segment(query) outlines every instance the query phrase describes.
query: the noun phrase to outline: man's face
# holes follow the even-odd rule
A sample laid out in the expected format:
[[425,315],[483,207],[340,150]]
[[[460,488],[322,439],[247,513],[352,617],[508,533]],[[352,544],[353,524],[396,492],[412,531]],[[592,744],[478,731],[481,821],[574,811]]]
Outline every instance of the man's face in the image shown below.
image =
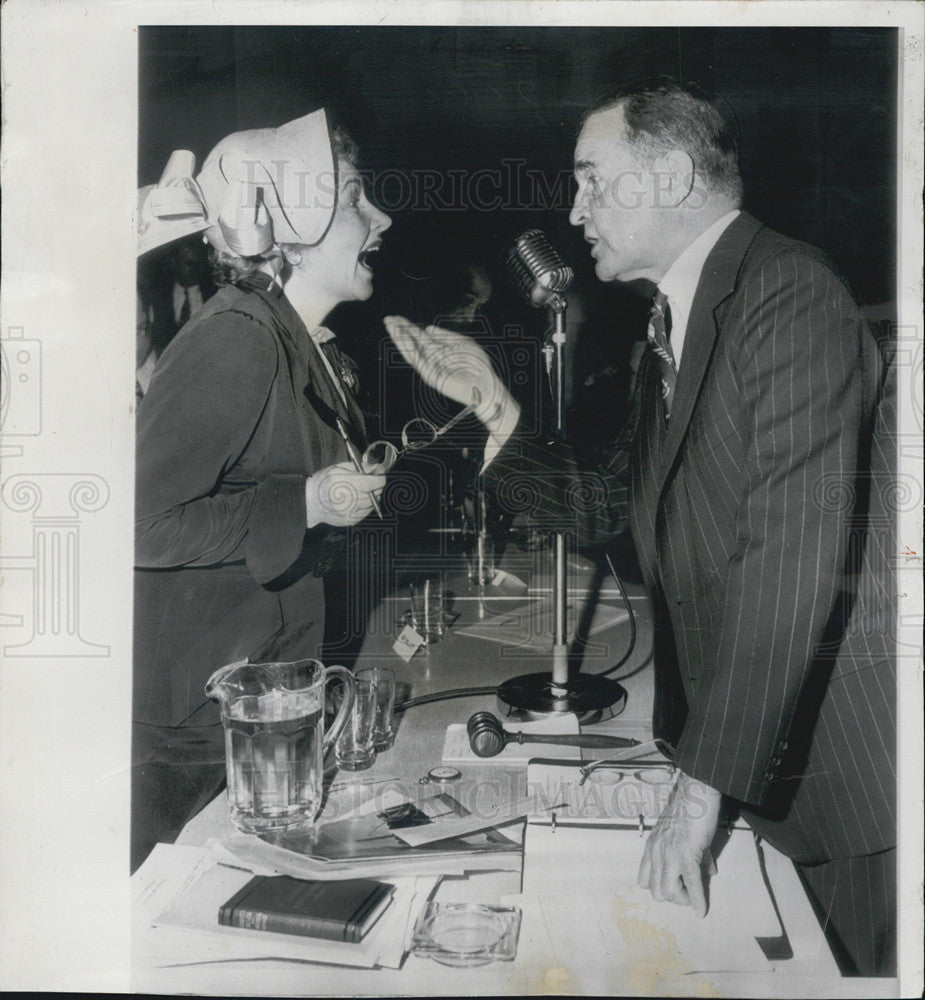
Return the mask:
[[664,275],[664,217],[657,207],[658,178],[652,167],[641,161],[625,136],[625,125],[622,108],[618,106],[591,114],[579,134],[574,156],[574,171],[578,186],[570,216],[571,224],[583,227],[585,238],[592,246],[591,252],[598,278],[603,281],[628,281],[644,277],[656,282]]

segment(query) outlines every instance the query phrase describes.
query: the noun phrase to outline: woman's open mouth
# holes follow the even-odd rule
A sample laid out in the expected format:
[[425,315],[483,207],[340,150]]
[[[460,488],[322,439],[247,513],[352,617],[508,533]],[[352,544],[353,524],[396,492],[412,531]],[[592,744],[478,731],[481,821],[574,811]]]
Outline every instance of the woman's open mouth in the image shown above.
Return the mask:
[[381,246],[381,243],[377,243],[368,247],[361,251],[358,257],[358,263],[363,267],[371,272],[373,269],[371,259],[375,253],[377,253]]

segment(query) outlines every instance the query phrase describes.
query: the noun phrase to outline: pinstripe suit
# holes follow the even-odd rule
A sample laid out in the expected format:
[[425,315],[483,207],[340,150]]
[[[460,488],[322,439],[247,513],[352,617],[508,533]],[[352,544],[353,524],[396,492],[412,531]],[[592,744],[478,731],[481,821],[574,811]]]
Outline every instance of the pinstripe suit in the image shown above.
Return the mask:
[[885,400],[872,464],[869,439],[882,378],[878,352],[848,290],[818,251],[783,237],[743,213],[725,230],[706,261],[691,310],[670,421],[663,418],[658,373],[650,348],[642,359],[631,418],[604,468],[583,474],[562,443],[511,438],[485,473],[500,503],[516,510],[529,506],[538,520],[565,527],[579,523],[586,541],[629,525],[656,614],[656,730],[676,744],[680,770],[738,800],[753,826],[785,854],[808,863],[875,853],[895,844],[895,676],[890,613],[889,540],[890,414]]

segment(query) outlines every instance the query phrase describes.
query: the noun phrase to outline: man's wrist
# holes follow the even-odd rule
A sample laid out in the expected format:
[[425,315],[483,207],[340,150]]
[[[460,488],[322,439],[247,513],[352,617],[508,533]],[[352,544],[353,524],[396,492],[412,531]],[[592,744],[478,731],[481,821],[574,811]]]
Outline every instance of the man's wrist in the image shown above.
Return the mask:
[[721,792],[700,780],[680,772],[668,809],[674,816],[682,816],[689,820],[699,820],[708,815],[719,815],[723,796]]
[[486,446],[481,470],[483,474],[493,460],[513,433],[520,418],[520,407],[513,398],[507,395],[504,401],[495,404],[498,409],[496,414],[491,415],[495,418],[489,422],[482,420],[490,434]]
[[519,419],[520,413],[520,407],[506,391],[502,397],[493,401],[476,411],[476,415],[485,427],[491,437],[502,442],[507,439],[513,431]]

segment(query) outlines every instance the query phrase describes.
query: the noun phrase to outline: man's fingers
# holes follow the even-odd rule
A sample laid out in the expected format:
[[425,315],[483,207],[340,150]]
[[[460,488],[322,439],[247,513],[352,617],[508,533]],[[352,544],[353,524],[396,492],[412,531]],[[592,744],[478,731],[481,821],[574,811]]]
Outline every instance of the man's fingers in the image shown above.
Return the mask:
[[424,333],[432,342],[447,345],[454,346],[466,341],[467,338],[455,331],[451,331],[435,325],[431,325],[424,328]]
[[690,899],[680,872],[675,869],[670,872],[664,872],[660,884],[652,889],[653,897],[658,901],[666,901],[685,906],[690,904]]
[[683,874],[684,883],[687,891],[687,900],[697,915],[701,917],[705,917],[707,909],[702,868],[701,864],[692,864],[685,867]]
[[413,359],[420,353],[423,335],[423,331],[419,327],[402,317],[388,316],[383,319],[383,323],[391,338],[403,356],[409,363],[413,363]]

